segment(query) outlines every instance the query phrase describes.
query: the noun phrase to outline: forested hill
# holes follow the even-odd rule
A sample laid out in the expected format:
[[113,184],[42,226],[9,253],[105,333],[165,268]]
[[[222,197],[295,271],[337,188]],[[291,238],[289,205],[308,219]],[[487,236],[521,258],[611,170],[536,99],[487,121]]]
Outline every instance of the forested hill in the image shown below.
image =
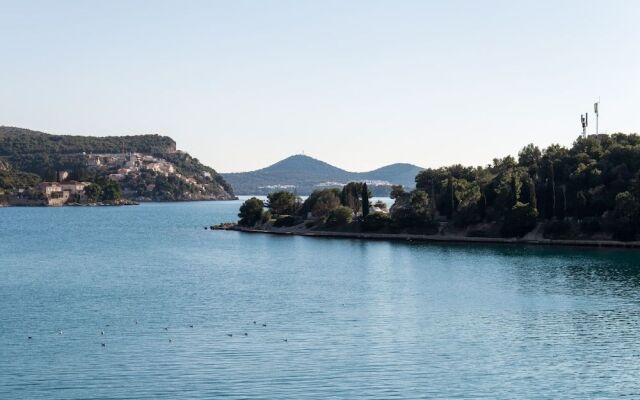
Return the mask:
[[267,193],[280,189],[285,189],[293,191],[300,195],[307,195],[316,189],[324,187],[340,186],[352,181],[369,181],[369,187],[375,194],[384,195],[390,193],[391,185],[398,184],[408,187],[415,186],[415,175],[423,169],[412,164],[394,164],[367,172],[350,172],[305,155],[294,155],[265,168],[256,171],[237,173],[222,173],[223,177],[231,184],[237,194],[256,194]]
[[[181,200],[226,199],[234,197],[232,188],[214,169],[204,165],[187,153],[176,150],[176,143],[171,137],[156,135],[112,136],[101,137],[89,136],[54,135],[22,128],[0,126],[0,159],[3,163],[3,176],[0,180],[0,189],[17,190],[33,183],[34,175],[43,181],[56,181],[62,172],[69,175],[67,179],[82,181],[102,181],[106,179],[117,180],[123,189],[123,196],[152,200]],[[148,155],[144,161],[139,157],[133,162],[131,154]]]
[[469,227],[472,236],[520,236],[530,233],[540,222],[544,222],[543,230],[546,237],[559,238],[598,237],[635,241],[640,228],[640,135],[619,133],[610,135],[591,135],[579,138],[568,148],[554,144],[542,150],[533,144],[525,146],[519,153],[517,158],[510,156],[494,159],[493,163],[485,167],[467,167],[460,165],[425,170],[416,176],[417,191],[427,200],[419,213],[414,207],[417,202],[408,200],[410,196],[400,196],[396,203],[407,205],[403,210],[413,217],[408,220],[417,221],[436,214],[451,220],[460,228]]
[[156,135],[114,136],[98,137],[90,136],[54,135],[22,128],[0,126],[0,157],[24,154],[44,153],[49,154],[98,153],[136,152],[152,154],[171,153],[176,151],[176,143],[171,137]]

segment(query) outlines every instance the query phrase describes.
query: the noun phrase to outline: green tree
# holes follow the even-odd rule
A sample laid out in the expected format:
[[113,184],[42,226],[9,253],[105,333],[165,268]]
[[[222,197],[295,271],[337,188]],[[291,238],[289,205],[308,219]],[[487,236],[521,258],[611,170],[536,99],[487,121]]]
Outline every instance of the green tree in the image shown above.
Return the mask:
[[328,216],[331,211],[341,205],[340,192],[338,189],[323,189],[314,191],[305,201],[301,209],[302,213],[305,214],[311,212],[313,216],[323,218]]
[[366,182],[365,182],[362,187],[362,214],[366,219],[366,217],[369,213],[370,203],[369,201],[370,195]]
[[357,215],[362,209],[362,202],[360,197],[362,192],[362,182],[348,182],[342,189],[340,196],[341,204],[352,209]]
[[388,213],[380,212],[374,212],[364,217],[363,228],[366,231],[378,231],[384,229],[389,226],[391,219]]
[[253,226],[262,219],[263,215],[263,211],[264,205],[263,201],[253,197],[244,202],[240,208],[238,216],[240,216],[239,225],[244,226]]
[[120,187],[118,183],[114,181],[108,181],[102,188],[102,199],[106,201],[117,201],[121,199],[121,191]]
[[524,204],[519,202],[511,208],[506,214],[502,229],[502,235],[505,237],[521,237],[523,236],[535,228],[537,223],[538,211],[529,204]]
[[99,185],[94,183],[89,185],[84,188],[85,195],[86,195],[89,202],[96,202],[101,198],[102,194],[102,187]]
[[614,231],[614,238],[621,240],[633,240],[637,234],[640,211],[640,206],[636,198],[630,192],[626,191],[617,194],[615,198],[615,207],[613,211],[615,220]]
[[528,173],[534,175],[538,172],[539,165],[542,154],[541,150],[533,144],[529,144],[522,149],[518,154],[518,164],[523,167],[527,168]]
[[402,185],[392,185],[390,193],[390,198],[395,200],[399,198],[400,198],[406,194]]
[[431,220],[430,215],[430,204],[429,197],[426,192],[417,189],[411,192],[405,193],[401,197],[397,197],[395,202],[390,211],[391,219],[400,227],[419,227],[424,225]]
[[286,191],[277,191],[279,192],[274,192],[267,195],[267,202],[266,207],[268,207],[273,215],[290,215],[296,213],[301,204],[301,199],[294,194],[290,192]]
[[353,215],[353,210],[349,207],[343,206],[339,206],[330,212],[326,222],[327,226],[333,227],[345,225],[351,222]]

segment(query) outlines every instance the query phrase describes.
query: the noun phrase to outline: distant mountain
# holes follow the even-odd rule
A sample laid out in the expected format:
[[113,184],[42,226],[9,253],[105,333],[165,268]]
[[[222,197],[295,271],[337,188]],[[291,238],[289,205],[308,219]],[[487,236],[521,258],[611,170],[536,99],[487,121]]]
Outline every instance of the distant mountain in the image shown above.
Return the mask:
[[0,189],[12,192],[32,186],[39,181],[54,181],[60,179],[95,182],[106,179],[116,180],[122,188],[124,197],[159,201],[174,200],[234,199],[233,191],[226,181],[213,169],[202,164],[187,153],[176,149],[176,142],[168,136],[152,135],[117,136],[98,137],[94,136],[54,135],[22,128],[0,126]]
[[415,187],[415,176],[423,169],[411,164],[401,163],[385,166],[369,172],[350,172],[305,155],[294,155],[265,168],[256,171],[237,173],[222,173],[223,178],[233,187],[235,193],[240,195],[263,194],[282,189],[292,190],[301,195],[307,195],[316,189],[324,187],[338,187],[352,181],[367,181],[374,194],[383,195],[389,192],[391,184],[400,184],[406,187]]

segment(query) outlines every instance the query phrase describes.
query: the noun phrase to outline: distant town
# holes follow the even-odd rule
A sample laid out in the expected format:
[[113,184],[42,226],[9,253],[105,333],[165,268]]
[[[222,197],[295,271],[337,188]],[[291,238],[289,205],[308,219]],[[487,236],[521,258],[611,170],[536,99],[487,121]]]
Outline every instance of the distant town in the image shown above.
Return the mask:
[[[107,171],[115,169],[115,173],[106,174],[107,179],[114,182],[120,182],[128,178],[138,179],[143,171],[150,171],[165,177],[174,176],[186,183],[198,187],[202,193],[206,192],[205,186],[199,183],[193,178],[177,173],[174,164],[163,159],[139,153],[131,153],[127,154],[93,154],[85,156],[86,166],[91,169],[98,171]],[[14,204],[32,205],[36,205],[42,201],[44,205],[53,206],[61,206],[67,204],[82,204],[93,203],[86,191],[93,183],[93,182],[68,180],[72,171],[63,170],[57,172],[57,181],[49,182],[45,181],[36,185],[35,190],[38,198],[28,197],[21,203],[19,195]],[[138,201],[148,201],[149,199],[143,196],[135,196],[127,187],[124,191],[124,197],[133,197]],[[146,190],[152,193],[155,189],[155,183],[146,184]],[[201,174],[206,178],[211,178],[211,174],[205,171]],[[19,192],[24,194],[24,188]]]
[[202,164],[187,153],[176,149],[175,143],[171,138],[154,135],[98,138],[94,137],[51,135],[19,128],[0,127],[0,205],[27,206],[96,205],[124,205],[150,201],[226,200],[235,198],[232,189],[216,171]]

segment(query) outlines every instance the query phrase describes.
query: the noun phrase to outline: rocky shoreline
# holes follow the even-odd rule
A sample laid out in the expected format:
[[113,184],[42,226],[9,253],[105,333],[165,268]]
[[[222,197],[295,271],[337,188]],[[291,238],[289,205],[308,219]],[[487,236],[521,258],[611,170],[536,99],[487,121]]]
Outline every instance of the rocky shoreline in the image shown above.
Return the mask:
[[131,206],[136,206],[140,204],[139,202],[128,200],[122,200],[117,202],[108,202],[86,203],[67,203],[59,205],[52,205],[44,204],[41,202],[29,202],[7,203],[0,204],[0,207],[48,207],[52,208],[65,207],[108,207]]
[[498,244],[535,245],[606,248],[640,248],[640,241],[591,240],[569,239],[519,238],[504,238],[472,237],[448,234],[438,234],[430,235],[397,233],[340,232],[330,231],[311,230],[304,227],[276,228],[265,229],[244,227],[234,223],[225,223],[211,226],[210,230],[236,231],[246,233],[257,233],[279,235],[290,235],[321,238],[335,238],[350,239],[396,241],[451,243]]

